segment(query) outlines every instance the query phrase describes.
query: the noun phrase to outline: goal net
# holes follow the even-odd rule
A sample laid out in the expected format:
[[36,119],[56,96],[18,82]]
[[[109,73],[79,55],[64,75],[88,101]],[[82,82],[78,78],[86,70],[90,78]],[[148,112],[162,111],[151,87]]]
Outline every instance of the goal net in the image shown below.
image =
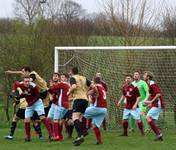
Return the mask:
[[138,70],[142,72],[147,70],[153,72],[155,77],[154,78],[161,88],[163,94],[165,98],[165,102],[166,108],[164,112],[163,111],[158,122],[162,128],[170,127],[175,127],[176,123],[176,111],[175,107],[176,105],[175,101],[176,97],[176,51],[176,46],[131,46],[127,47],[126,46],[122,47],[55,47],[55,61],[54,68],[55,72],[67,72],[73,67],[77,66],[81,74],[85,75],[90,80],[95,76],[96,72],[101,72],[103,80],[107,83],[108,87],[107,99],[108,105],[108,110],[107,123],[110,128],[114,128],[121,127],[122,112],[123,106],[121,109],[117,109],[115,105],[115,100],[119,99],[121,95],[121,87],[124,82],[124,73],[134,73],[134,71]]

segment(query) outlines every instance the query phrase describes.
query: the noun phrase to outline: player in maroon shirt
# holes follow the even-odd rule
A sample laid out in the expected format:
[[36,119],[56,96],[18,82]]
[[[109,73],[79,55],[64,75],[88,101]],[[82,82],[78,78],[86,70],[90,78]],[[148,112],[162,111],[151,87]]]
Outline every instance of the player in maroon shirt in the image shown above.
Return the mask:
[[57,140],[63,141],[62,128],[62,120],[67,112],[68,110],[69,105],[68,96],[67,94],[70,87],[68,83],[67,82],[67,75],[65,74],[61,74],[60,79],[61,77],[61,82],[54,85],[50,87],[49,91],[52,97],[53,101],[53,103],[50,111],[48,115],[48,118],[53,119],[53,125],[54,135],[53,140],[55,141],[59,141]]
[[[93,129],[96,137],[97,143],[95,144],[102,144],[101,134],[100,129],[100,127],[107,113],[107,108],[106,95],[106,91],[102,85],[101,83],[101,79],[98,77],[97,76],[94,80],[94,85],[93,83],[92,88],[88,93],[92,98],[88,100],[90,100],[91,105],[86,109],[85,114],[84,116],[89,119],[90,118],[92,119]],[[93,99],[93,103],[92,101]]]
[[[101,83],[107,93],[108,89],[106,82],[102,79],[102,76],[100,72],[97,72],[96,75],[96,77],[99,77],[101,81]],[[102,126],[105,131],[106,129],[106,119],[105,117],[102,123]]]
[[162,134],[160,130],[157,126],[155,122],[156,119],[157,121],[162,110],[163,108],[164,110],[164,99],[161,93],[161,91],[159,87],[156,83],[157,82],[153,81],[153,73],[149,72],[151,71],[145,71],[143,77],[144,79],[147,83],[149,87],[149,91],[150,95],[149,100],[145,101],[145,104],[150,108],[147,114],[147,119],[148,123],[153,131],[155,133],[156,137],[155,141],[163,141]]
[[122,100],[126,100],[125,105],[125,107],[123,113],[123,125],[124,133],[121,135],[126,136],[128,136],[128,120],[130,116],[137,120],[138,127],[142,135],[144,135],[143,125],[141,120],[140,119],[140,111],[138,107],[139,100],[140,98],[140,94],[138,88],[133,85],[132,82],[132,75],[128,74],[125,79],[125,84],[122,89],[122,92],[123,94],[117,104],[118,108],[119,107]]
[[32,83],[30,77],[28,76],[24,76],[23,80],[17,87],[17,89],[22,91],[21,95],[20,93],[20,98],[26,98],[26,99],[28,106],[26,107],[25,114],[25,123],[26,139],[24,140],[29,141],[31,140],[30,129],[30,121],[32,116],[34,112],[35,111],[36,111],[41,121],[43,122],[47,129],[49,134],[49,140],[52,133],[52,131],[50,126],[49,123],[45,117],[44,106],[42,100],[38,97],[40,96],[39,91],[36,85],[37,84]]

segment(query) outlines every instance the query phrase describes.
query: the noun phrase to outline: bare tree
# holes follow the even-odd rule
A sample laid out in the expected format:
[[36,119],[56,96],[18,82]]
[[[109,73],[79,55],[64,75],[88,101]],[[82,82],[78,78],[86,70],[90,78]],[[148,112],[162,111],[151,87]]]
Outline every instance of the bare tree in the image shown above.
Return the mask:
[[162,27],[163,31],[164,37],[167,37],[169,40],[170,44],[174,44],[173,45],[175,44],[176,30],[176,8],[170,7],[168,7],[163,15]]
[[121,40],[121,44],[124,45],[139,45],[143,44],[148,36],[151,36],[151,32],[154,32],[151,30],[149,31],[144,29],[147,27],[151,27],[147,29],[156,29],[157,25],[157,22],[153,20],[155,20],[156,8],[151,4],[149,0],[105,0],[103,1],[104,11],[105,13],[111,23],[111,26],[113,34],[122,36]]
[[61,7],[60,14],[60,18],[64,20],[65,22],[69,22],[74,20],[77,19],[83,15],[84,11],[81,5],[73,1],[69,0],[66,0],[62,2]]
[[15,4],[14,8],[15,14],[19,19],[23,19],[24,20],[29,24],[33,24],[35,21],[38,15],[39,16],[41,13],[41,6],[44,1],[36,0],[15,0]]

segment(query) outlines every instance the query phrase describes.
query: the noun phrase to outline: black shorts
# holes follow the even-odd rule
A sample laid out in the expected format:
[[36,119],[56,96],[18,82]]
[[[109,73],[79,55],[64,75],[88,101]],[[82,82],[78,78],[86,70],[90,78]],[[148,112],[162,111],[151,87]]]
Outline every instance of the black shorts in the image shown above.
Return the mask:
[[[25,118],[25,109],[20,109],[20,107],[16,113],[16,116],[21,119],[24,120]],[[31,120],[39,120],[39,117],[36,111],[34,111],[34,113],[32,117],[31,116]]]
[[25,119],[25,109],[20,109],[20,107],[16,113],[16,116],[21,119]]
[[75,101],[74,99],[73,106],[73,112],[79,112],[83,114],[88,106],[88,101],[84,99],[76,99]]
[[72,119],[72,116],[73,110],[68,110],[64,117],[62,118],[66,120],[69,119],[67,120]]
[[50,106],[44,108],[45,113],[45,117],[49,116],[48,115],[49,109],[50,111]]
[[40,98],[43,100],[47,97],[48,93],[47,89],[46,91],[40,92]]

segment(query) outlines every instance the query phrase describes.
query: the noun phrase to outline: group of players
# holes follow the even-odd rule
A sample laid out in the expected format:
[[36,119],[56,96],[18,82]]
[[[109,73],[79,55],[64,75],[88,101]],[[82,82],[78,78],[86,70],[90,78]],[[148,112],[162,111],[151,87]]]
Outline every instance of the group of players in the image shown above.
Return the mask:
[[[87,129],[87,119],[88,121],[88,126],[93,128],[96,138],[96,145],[102,144],[102,141],[100,127],[103,124],[104,129],[106,129],[105,122],[105,118],[107,114],[107,100],[106,102],[107,86],[101,77],[101,73],[96,74],[92,81],[89,80],[85,77],[79,74],[77,67],[72,68],[69,75],[65,74],[54,73],[48,89],[46,82],[35,71],[31,71],[30,67],[24,67],[19,71],[6,71],[6,74],[16,74],[21,75],[21,80],[14,83],[12,87],[12,94],[16,100],[14,105],[19,104],[19,109],[14,115],[11,126],[9,135],[5,136],[6,139],[13,139],[14,132],[16,128],[17,122],[20,119],[24,119],[24,124],[26,136],[25,141],[31,141],[30,122],[32,122],[35,130],[41,140],[43,139],[42,132],[39,122],[43,122],[48,132],[49,140],[52,141],[63,141],[64,139],[62,132],[63,125],[65,127],[69,137],[72,137],[73,128],[76,128],[77,136],[73,142],[75,146],[81,145],[84,141],[84,137],[88,134]],[[119,101],[116,102],[116,106],[119,107],[122,100],[124,100],[125,106],[123,114],[123,130],[124,128],[123,136],[128,136],[128,120],[130,120],[130,127],[133,131],[136,119],[142,135],[149,129],[149,125],[156,135],[156,141],[163,141],[161,130],[156,125],[156,121],[158,118],[161,111],[164,107],[164,101],[159,88],[155,81],[153,81],[153,74],[148,71],[143,74],[144,80],[140,80],[140,72],[136,71],[133,76],[128,74],[125,79],[125,83],[122,88],[122,95]]]
[[43,139],[43,138],[40,126],[40,122],[43,122],[48,132],[50,142],[51,141],[63,141],[64,139],[62,132],[63,125],[66,127],[69,138],[72,134],[73,128],[74,126],[78,135],[73,142],[74,146],[79,146],[84,140],[84,136],[88,135],[87,130],[87,124],[86,122],[88,118],[90,122],[96,136],[97,141],[96,144],[102,144],[101,136],[100,127],[107,113],[106,92],[107,88],[105,83],[102,81],[100,73],[97,73],[92,82],[85,77],[78,74],[78,67],[71,68],[70,75],[64,74],[54,73],[50,84],[49,88],[47,88],[47,84],[35,71],[31,71],[30,67],[23,67],[21,71],[6,71],[6,74],[17,74],[21,75],[21,80],[14,83],[12,87],[12,94],[15,98],[16,102],[14,105],[18,104],[20,105],[18,110],[14,115],[10,130],[10,134],[4,137],[7,139],[13,139],[14,132],[16,128],[17,122],[20,119],[24,119],[24,124],[26,136],[25,141],[31,141],[30,124],[32,119],[34,129],[39,136],[39,139]]

